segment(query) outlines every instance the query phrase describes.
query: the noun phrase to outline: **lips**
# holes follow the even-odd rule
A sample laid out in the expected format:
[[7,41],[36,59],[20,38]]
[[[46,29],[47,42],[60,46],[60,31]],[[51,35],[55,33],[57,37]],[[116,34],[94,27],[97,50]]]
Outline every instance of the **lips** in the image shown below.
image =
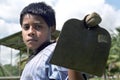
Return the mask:
[[28,39],[27,42],[37,42],[37,40],[35,39]]

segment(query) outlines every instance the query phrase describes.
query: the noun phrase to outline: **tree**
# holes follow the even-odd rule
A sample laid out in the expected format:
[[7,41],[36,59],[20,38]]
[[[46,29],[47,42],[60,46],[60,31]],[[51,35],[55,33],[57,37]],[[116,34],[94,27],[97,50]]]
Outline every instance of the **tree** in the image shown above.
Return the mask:
[[113,35],[112,38],[112,42],[111,46],[110,53],[108,60],[107,71],[108,75],[114,76],[114,75],[118,74],[119,76],[120,70],[120,27],[115,29],[117,30],[116,31],[119,33],[117,35]]

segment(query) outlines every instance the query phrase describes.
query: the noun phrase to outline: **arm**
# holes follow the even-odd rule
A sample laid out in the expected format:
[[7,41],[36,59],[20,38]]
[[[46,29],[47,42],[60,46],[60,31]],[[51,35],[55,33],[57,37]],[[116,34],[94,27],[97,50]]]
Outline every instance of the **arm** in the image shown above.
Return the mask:
[[84,79],[81,73],[77,71],[69,69],[68,72],[68,76],[69,80],[84,80]]

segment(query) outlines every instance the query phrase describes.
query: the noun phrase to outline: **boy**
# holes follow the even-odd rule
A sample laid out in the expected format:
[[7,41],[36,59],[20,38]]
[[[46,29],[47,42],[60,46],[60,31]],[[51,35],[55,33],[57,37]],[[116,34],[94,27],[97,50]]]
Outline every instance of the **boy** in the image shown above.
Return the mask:
[[30,59],[26,65],[22,73],[20,80],[69,80],[83,80],[83,77],[80,72],[74,71],[75,70],[66,69],[62,67],[50,64],[49,61],[51,57],[51,56],[56,44],[55,42],[51,42],[51,33],[55,31],[56,26],[55,13],[53,9],[48,5],[43,2],[38,2],[40,3],[32,3],[25,7],[22,11],[20,15],[20,23],[22,30],[22,32],[23,40],[26,45],[29,49],[33,50],[33,54],[30,57]]

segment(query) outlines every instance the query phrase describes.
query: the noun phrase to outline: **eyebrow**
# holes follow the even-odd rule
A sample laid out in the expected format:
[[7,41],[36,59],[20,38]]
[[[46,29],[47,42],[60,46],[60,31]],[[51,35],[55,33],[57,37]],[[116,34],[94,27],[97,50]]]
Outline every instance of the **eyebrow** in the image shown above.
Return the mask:
[[[41,21],[34,21],[33,24],[43,24],[43,22]],[[25,21],[23,24],[27,24]]]

